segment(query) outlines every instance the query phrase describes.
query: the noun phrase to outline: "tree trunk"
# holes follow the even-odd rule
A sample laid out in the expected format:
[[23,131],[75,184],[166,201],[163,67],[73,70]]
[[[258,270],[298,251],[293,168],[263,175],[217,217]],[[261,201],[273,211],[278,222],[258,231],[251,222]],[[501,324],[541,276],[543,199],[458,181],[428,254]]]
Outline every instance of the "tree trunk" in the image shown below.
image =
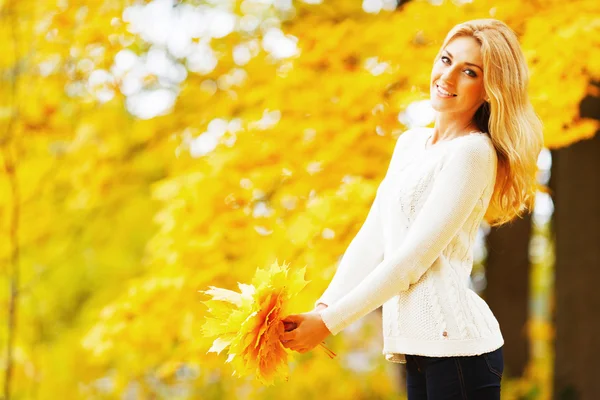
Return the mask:
[[491,229],[487,238],[488,246],[488,254],[486,264],[486,276],[487,284],[484,294],[485,299],[499,322],[505,342],[504,349],[505,375],[517,377],[522,376],[529,359],[529,342],[526,327],[528,316],[528,306],[530,287],[530,265],[528,253],[531,230],[531,215],[527,214],[522,219],[518,218],[506,225]]
[[553,221],[553,230],[555,237],[555,324],[556,330],[553,392],[556,399],[597,399],[600,393],[600,380],[597,375],[600,357],[600,344],[599,340],[600,326],[600,236],[598,227],[600,223],[600,135],[598,131],[593,139],[580,141],[566,148],[553,151],[553,158],[551,184],[553,188],[555,209]]

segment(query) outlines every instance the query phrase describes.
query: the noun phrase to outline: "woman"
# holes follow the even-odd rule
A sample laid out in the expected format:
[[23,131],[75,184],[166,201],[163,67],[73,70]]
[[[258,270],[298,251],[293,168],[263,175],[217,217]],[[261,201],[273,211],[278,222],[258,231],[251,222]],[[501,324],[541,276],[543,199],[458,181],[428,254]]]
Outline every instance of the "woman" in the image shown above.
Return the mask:
[[499,399],[503,365],[503,338],[497,321],[487,304],[467,286],[473,262],[473,246],[480,223],[484,218],[492,227],[504,224],[532,209],[536,187],[537,158],[543,143],[542,126],[527,97],[528,69],[516,36],[507,25],[496,19],[480,19],[459,24],[448,33],[434,62],[430,84],[431,104],[437,112],[434,128],[413,128],[402,134],[397,141],[387,173],[380,185],[366,220],[344,254],[334,277],[312,312],[287,317],[283,322],[295,327],[280,337],[284,346],[302,353],[312,349],[331,334],[335,335],[346,327],[377,308],[383,305],[384,354],[389,361],[406,363],[408,399]]

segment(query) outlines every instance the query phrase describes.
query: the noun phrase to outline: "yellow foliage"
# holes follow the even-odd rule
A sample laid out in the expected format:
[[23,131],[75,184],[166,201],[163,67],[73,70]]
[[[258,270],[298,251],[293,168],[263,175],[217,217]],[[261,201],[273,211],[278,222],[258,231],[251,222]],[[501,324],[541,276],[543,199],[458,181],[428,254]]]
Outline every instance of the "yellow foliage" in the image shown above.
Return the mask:
[[[263,1],[259,30],[212,39],[211,46],[219,50],[218,68],[207,74],[188,72],[171,113],[148,120],[135,119],[126,108],[128,100],[114,81],[99,86],[114,92],[111,101],[99,102],[89,76],[96,70],[111,71],[116,54],[125,48],[143,57],[150,45],[129,29],[123,10],[134,1],[0,1],[0,99],[0,303],[8,304],[15,265],[19,270],[19,298],[12,391],[14,398],[122,398],[135,389],[138,398],[170,397],[182,385],[192,398],[221,399],[316,398],[392,399],[401,395],[395,367],[382,359],[378,314],[371,315],[358,327],[332,339],[332,346],[343,355],[337,363],[309,353],[290,360],[290,380],[267,387],[249,387],[243,378],[231,379],[217,353],[204,354],[215,342],[202,337],[200,323],[209,315],[198,304],[197,291],[208,286],[234,287],[237,281],[251,281],[256,265],[269,265],[277,257],[304,266],[313,283],[292,299],[295,308],[309,308],[330,280],[340,257],[362,222],[389,161],[395,140],[404,128],[398,118],[410,103],[428,98],[432,59],[449,28],[460,21],[491,16],[504,20],[518,32],[531,70],[530,96],[545,125],[546,146],[559,147],[590,137],[598,128],[598,121],[581,119],[578,107],[582,97],[590,92],[590,81],[600,79],[600,58],[589,58],[591,49],[599,48],[600,5],[591,0],[529,2],[485,0],[470,2],[412,0],[395,12],[365,13],[360,2],[335,0],[314,4],[293,1],[296,11],[285,15]],[[261,48],[264,30],[271,22],[297,39],[298,56],[276,61]],[[548,385],[551,368],[548,358],[534,360],[529,374],[507,391],[507,399],[530,393],[536,385]],[[220,118],[229,126],[213,151],[199,158],[189,154],[192,143]],[[235,64],[233,48],[257,40],[257,51],[245,66]],[[553,340],[550,326],[535,322],[528,328],[541,341]],[[245,72],[244,83],[229,86],[224,76]],[[142,90],[152,90],[158,81],[151,73],[142,80]],[[248,13],[249,1],[231,1],[237,14]],[[215,301],[209,307],[220,315],[228,310],[227,302]],[[4,169],[5,159],[14,162],[14,175]],[[7,329],[1,329],[0,344],[5,345]],[[5,306],[0,321],[7,321]]]

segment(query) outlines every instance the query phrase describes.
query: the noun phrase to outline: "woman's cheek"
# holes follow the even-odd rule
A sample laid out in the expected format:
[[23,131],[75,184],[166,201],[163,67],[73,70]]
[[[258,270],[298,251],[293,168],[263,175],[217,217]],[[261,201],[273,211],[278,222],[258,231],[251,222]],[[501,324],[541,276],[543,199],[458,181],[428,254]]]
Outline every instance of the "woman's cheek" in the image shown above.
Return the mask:
[[438,62],[436,62],[433,67],[432,70],[432,77],[436,77],[440,75],[441,75],[441,68]]

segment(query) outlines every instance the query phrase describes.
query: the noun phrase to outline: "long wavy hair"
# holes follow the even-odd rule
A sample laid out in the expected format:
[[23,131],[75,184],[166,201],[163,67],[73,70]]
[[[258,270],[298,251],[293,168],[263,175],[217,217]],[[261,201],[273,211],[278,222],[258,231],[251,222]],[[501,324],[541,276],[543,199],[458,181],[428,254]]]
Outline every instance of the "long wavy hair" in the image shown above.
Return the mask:
[[490,136],[498,157],[497,173],[494,191],[484,218],[492,226],[498,226],[511,221],[516,217],[522,218],[523,214],[533,209],[536,190],[542,186],[537,184],[537,159],[543,145],[543,124],[535,112],[530,102],[527,91],[529,76],[527,64],[516,35],[504,22],[496,19],[475,19],[457,25],[449,31],[435,59],[438,59],[442,51],[452,39],[462,36],[472,37],[479,43],[483,62],[483,78],[485,91],[489,98],[475,113],[474,119],[479,129]]

